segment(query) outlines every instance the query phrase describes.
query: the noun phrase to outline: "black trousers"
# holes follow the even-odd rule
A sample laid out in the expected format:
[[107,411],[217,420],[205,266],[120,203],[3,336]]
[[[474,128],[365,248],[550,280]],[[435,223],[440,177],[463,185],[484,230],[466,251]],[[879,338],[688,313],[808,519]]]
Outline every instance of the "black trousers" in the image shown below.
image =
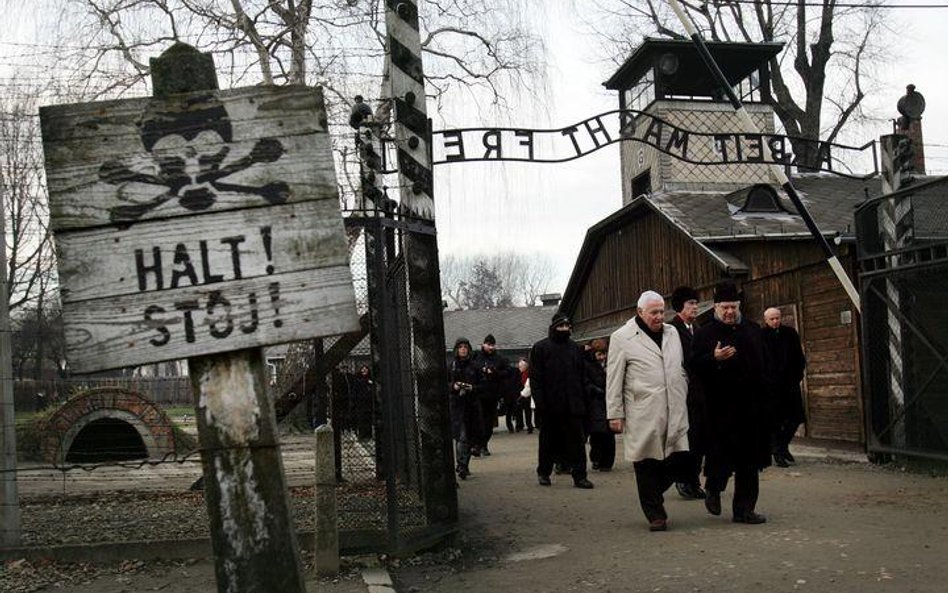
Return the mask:
[[684,464],[684,470],[678,481],[683,484],[687,484],[694,487],[700,487],[700,473],[705,455],[691,451],[685,453],[688,457]]
[[667,520],[667,514],[664,507],[664,493],[680,476],[680,471],[674,460],[668,459],[663,460],[649,459],[633,462],[640,504],[648,521],[660,519]]
[[771,441],[773,454],[781,454],[787,452],[789,445],[801,423],[787,420],[778,424],[773,431]]
[[544,413],[538,414],[538,418],[542,417],[542,426],[540,430],[539,441],[537,474],[543,476],[550,476],[553,470],[554,462],[561,462],[569,464],[574,481],[587,478],[587,472],[585,448],[585,437],[582,418],[574,416],[568,413]]
[[599,468],[612,468],[615,462],[616,448],[616,441],[615,434],[611,432],[591,432],[589,436],[590,449],[589,454],[589,460]]
[[480,412],[481,418],[479,434],[476,442],[472,442],[472,446],[478,449],[486,449],[490,440],[493,435],[493,431],[498,418],[496,398],[482,397],[480,400]]
[[734,494],[732,504],[732,511],[735,516],[740,517],[755,511],[756,506],[759,496],[759,469],[752,465],[739,464],[733,465],[726,463],[715,462],[707,471],[705,488],[709,493],[714,492],[720,493],[724,491],[731,475],[734,475]]

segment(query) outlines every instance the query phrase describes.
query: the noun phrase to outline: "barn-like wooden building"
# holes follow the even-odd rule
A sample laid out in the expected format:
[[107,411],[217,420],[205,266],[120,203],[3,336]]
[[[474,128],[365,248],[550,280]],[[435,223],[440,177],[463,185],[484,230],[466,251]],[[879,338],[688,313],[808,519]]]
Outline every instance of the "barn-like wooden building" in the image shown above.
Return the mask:
[[[752,163],[705,166],[683,161],[638,141],[621,143],[622,207],[590,228],[564,294],[562,308],[572,316],[577,339],[607,336],[634,315],[638,294],[650,288],[668,296],[677,285],[694,286],[703,298],[702,309],[708,315],[713,285],[726,278],[735,281],[745,292],[744,314],[759,322],[765,307],[780,306],[787,322],[799,329],[808,359],[804,388],[807,417],[806,436],[864,444],[865,434],[859,363],[859,318],[794,206],[778,186],[772,185],[765,165]],[[741,130],[737,117],[704,70],[690,42],[647,39],[604,85],[619,92],[619,107],[651,113],[680,128],[701,132],[723,133]],[[837,246],[841,262],[854,279],[856,270],[853,209],[881,192],[879,178],[864,180],[811,172],[792,179],[824,235]],[[747,108],[764,133],[774,132],[774,110],[771,99],[768,61],[782,49],[780,44],[714,43],[709,47],[727,77],[738,88]],[[669,142],[667,126],[660,143]],[[647,117],[631,125],[648,125]]]

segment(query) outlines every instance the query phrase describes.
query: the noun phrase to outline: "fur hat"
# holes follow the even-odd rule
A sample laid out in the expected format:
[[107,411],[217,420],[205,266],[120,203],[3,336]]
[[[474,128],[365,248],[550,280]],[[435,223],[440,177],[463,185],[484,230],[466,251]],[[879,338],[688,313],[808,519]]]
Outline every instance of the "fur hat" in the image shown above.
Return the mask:
[[675,312],[681,312],[686,302],[690,300],[699,301],[699,294],[693,288],[686,286],[680,286],[675,288],[671,296],[671,301],[672,307]]
[[736,302],[741,301],[741,296],[736,286],[730,282],[722,282],[715,286],[713,300],[715,303],[724,302]]

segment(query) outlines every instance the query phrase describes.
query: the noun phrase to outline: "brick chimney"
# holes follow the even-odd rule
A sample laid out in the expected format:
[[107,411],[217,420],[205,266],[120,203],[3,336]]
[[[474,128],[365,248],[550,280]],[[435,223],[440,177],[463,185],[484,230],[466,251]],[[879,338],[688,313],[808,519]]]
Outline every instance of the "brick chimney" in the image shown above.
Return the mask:
[[554,306],[558,306],[562,298],[561,293],[546,293],[539,296],[543,307],[547,307]]
[[909,84],[906,88],[906,95],[899,99],[897,106],[900,116],[894,123],[894,133],[901,134],[908,137],[912,141],[913,155],[913,173],[920,175],[925,175],[925,166],[924,149],[921,119],[921,115],[925,107],[925,101],[923,96],[915,90],[915,84]]

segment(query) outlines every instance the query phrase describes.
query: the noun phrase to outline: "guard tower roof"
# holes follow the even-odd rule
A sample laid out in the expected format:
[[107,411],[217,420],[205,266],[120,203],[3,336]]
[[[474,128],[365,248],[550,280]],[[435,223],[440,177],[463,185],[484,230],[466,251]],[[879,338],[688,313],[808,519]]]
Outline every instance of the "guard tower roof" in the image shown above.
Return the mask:
[[[610,90],[623,90],[631,87],[651,69],[658,67],[659,59],[668,54],[673,54],[677,59],[677,71],[671,76],[665,76],[663,82],[665,95],[705,96],[713,94],[718,86],[702,61],[692,40],[645,38],[628,59],[603,85]],[[755,71],[765,67],[767,60],[777,55],[785,47],[782,42],[749,43],[745,42],[706,42],[708,49],[731,84],[737,84]]]

